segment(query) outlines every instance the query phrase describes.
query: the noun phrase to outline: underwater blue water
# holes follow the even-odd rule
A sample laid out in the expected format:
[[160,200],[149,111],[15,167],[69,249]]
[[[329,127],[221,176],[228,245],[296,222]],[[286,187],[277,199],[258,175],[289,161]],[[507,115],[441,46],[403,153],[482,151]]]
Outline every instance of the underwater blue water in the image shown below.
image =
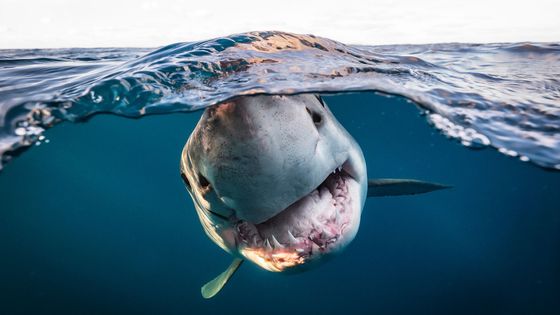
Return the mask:
[[230,263],[230,257],[207,238],[201,227],[188,194],[179,175],[179,157],[184,143],[202,112],[150,116],[139,119],[127,119],[111,115],[98,115],[83,123],[63,123],[44,132],[46,139],[6,165],[0,176],[1,205],[0,218],[0,313],[5,314],[280,314],[286,313],[339,314],[558,314],[560,310],[560,175],[490,149],[470,150],[446,137],[427,123],[416,106],[396,97],[389,98],[371,93],[325,96],[334,114],[360,144],[366,158],[369,177],[415,178],[450,184],[454,188],[425,195],[368,199],[363,212],[361,227],[355,240],[341,255],[315,269],[294,276],[268,272],[248,263],[244,264],[220,294],[210,301],[200,298],[200,286],[220,272]]
[[[0,50],[0,283],[0,314],[282,314],[289,313],[356,314],[560,314],[560,107],[560,44],[552,43],[455,44],[378,46],[349,46],[325,38],[276,32],[253,32],[193,43],[179,43],[156,49],[105,48],[101,49]],[[453,185],[452,189],[416,196],[368,199],[357,238],[339,257],[307,272],[294,275],[273,274],[246,262],[220,294],[210,301],[200,298],[200,286],[221,272],[232,259],[205,236],[179,173],[179,155],[203,108],[239,95],[322,92],[336,117],[359,142],[365,154],[369,177],[413,178]]]

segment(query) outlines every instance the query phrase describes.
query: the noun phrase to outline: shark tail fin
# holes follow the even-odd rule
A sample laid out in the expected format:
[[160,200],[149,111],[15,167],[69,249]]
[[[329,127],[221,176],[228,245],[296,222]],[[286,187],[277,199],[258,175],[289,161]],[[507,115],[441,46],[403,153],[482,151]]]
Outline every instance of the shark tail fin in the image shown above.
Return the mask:
[[410,179],[368,179],[368,186],[367,197],[397,196],[404,195],[409,195],[425,193],[443,189],[451,188],[451,186],[444,185],[436,183],[433,183]]
[[235,258],[226,270],[212,280],[208,282],[203,286],[201,288],[201,294],[205,299],[209,299],[216,295],[225,285],[237,270],[242,263],[244,259]]

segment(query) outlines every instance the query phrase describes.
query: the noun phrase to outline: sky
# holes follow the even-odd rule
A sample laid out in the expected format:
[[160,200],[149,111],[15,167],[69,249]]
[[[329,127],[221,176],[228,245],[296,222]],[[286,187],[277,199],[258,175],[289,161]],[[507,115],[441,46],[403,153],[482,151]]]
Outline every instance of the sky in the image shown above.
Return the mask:
[[420,0],[415,1],[395,0],[344,0],[340,1],[286,0],[269,1],[259,0],[206,0],[190,1],[172,0],[164,1],[142,0],[0,0],[0,48],[117,47],[156,47],[176,42],[195,41],[255,30],[277,30],[323,36],[349,44],[409,44],[451,42],[560,42],[560,0]]

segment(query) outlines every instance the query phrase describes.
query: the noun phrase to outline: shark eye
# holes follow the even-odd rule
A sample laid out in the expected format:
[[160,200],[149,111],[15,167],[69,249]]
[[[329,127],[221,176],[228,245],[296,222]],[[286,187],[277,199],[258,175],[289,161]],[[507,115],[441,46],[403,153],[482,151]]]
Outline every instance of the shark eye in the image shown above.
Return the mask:
[[201,174],[199,172],[198,179],[199,177],[199,182],[200,186],[204,189],[208,188],[210,185],[209,181]]
[[319,113],[315,112],[313,112],[308,108],[306,106],[306,109],[308,113],[311,117],[315,125],[319,125],[322,121],[322,117]]
[[182,172],[181,171],[181,176],[185,184],[189,190],[191,190],[191,186],[189,181],[185,174]]

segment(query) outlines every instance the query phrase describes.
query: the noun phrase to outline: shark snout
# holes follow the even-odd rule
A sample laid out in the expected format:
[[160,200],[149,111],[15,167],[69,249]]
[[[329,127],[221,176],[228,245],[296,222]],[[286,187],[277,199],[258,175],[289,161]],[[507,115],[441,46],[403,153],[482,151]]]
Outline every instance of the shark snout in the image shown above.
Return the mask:
[[332,115],[314,95],[299,95],[290,97],[280,96],[265,96],[245,97],[218,106],[203,116],[200,127],[201,135],[200,148],[206,152],[203,158],[198,159],[198,168],[203,176],[211,183],[221,201],[229,208],[234,210],[238,218],[255,223],[261,223],[271,218],[316,188],[335,169],[348,159],[347,143],[341,143],[339,138],[331,136],[337,132],[336,125],[332,124]]

